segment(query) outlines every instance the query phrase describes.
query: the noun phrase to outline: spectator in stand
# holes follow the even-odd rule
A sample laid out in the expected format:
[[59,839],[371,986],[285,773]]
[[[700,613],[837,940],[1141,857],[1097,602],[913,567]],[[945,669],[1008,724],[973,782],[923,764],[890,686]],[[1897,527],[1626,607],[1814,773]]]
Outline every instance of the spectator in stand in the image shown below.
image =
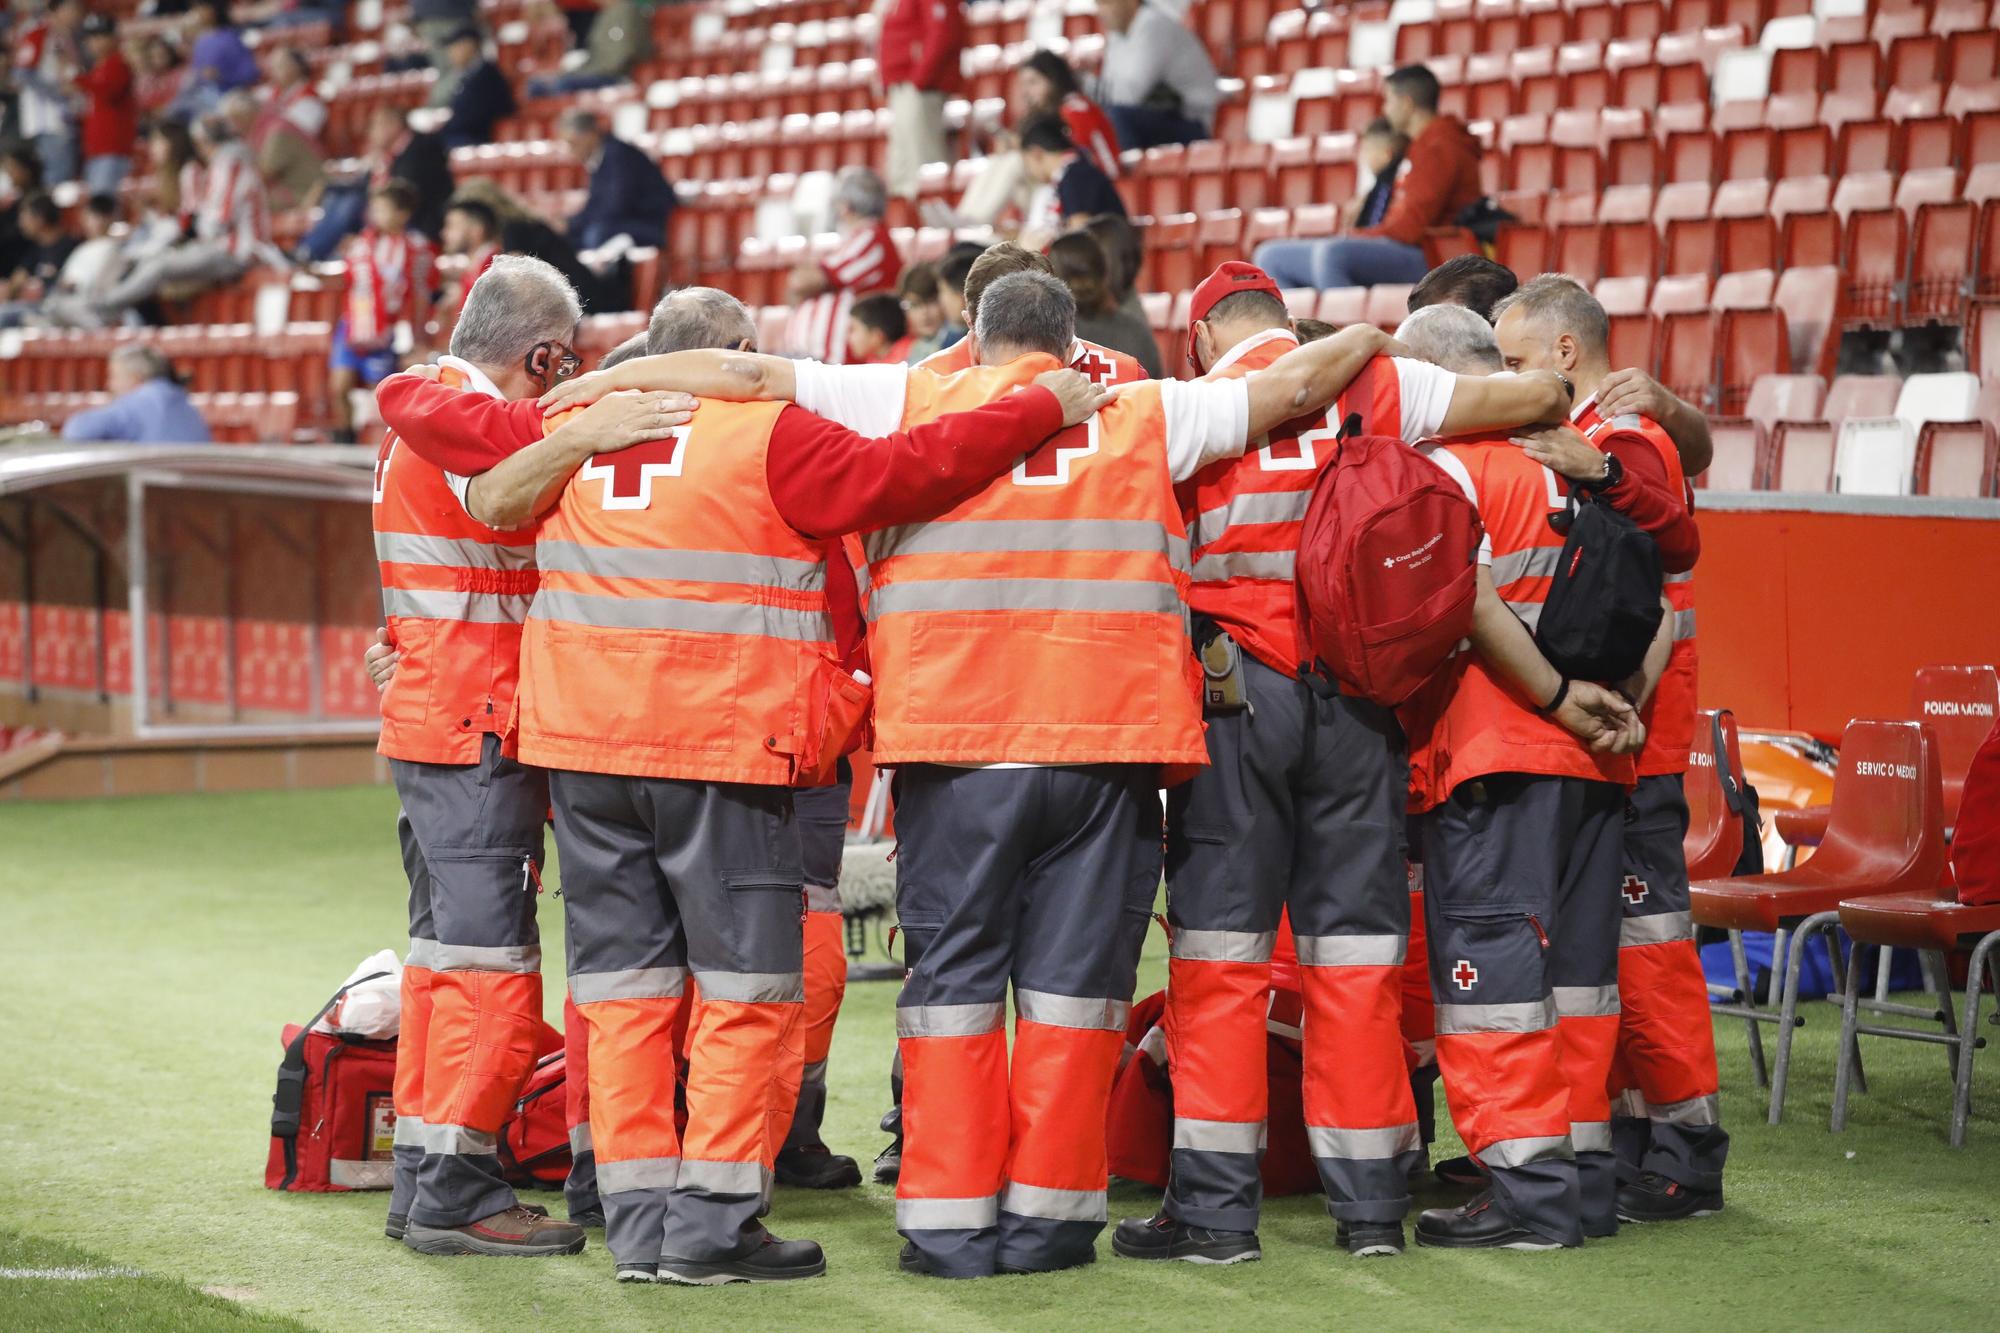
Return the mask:
[[925,163],[952,160],[944,116],[945,99],[962,88],[961,57],[966,41],[966,25],[961,0],[880,0],[876,8],[881,29],[876,68],[891,114],[887,169],[888,189],[897,196],[913,200],[918,194],[920,170]]
[[429,63],[440,73],[429,94],[427,104],[435,108],[447,105],[452,97],[454,64],[450,52],[451,45],[466,28],[479,31],[478,0],[412,0],[411,17],[418,35],[426,45]]
[[948,349],[969,334],[969,323],[966,315],[965,288],[972,265],[984,251],[984,247],[975,242],[959,242],[952,247],[938,263],[939,301],[944,320],[938,332],[936,350]]
[[329,112],[317,95],[309,65],[297,48],[277,47],[267,59],[268,90],[246,135],[275,207],[284,208],[308,207],[317,201],[325,187],[324,163],[327,155],[321,138]]
[[888,198],[883,180],[867,167],[849,167],[841,172],[834,198],[835,223],[843,242],[823,264],[804,264],[790,275],[790,298],[799,302],[827,292],[870,292],[894,289],[901,260],[885,218]]
[[581,262],[576,249],[560,231],[488,178],[478,178],[468,182],[453,199],[454,208],[460,198],[482,200],[498,217],[501,252],[540,259],[558,269],[576,290],[586,312],[605,312],[624,308],[604,280]]
[[1439,82],[1427,68],[1415,64],[1394,71],[1383,81],[1382,116],[1409,141],[1404,170],[1396,180],[1378,221],[1357,226],[1345,236],[1321,239],[1270,241],[1258,247],[1254,262],[1283,286],[1329,288],[1418,282],[1429,268],[1422,245],[1427,228],[1451,224],[1483,195],[1479,177],[1480,146],[1458,118],[1438,113]]
[[343,240],[361,226],[369,189],[395,178],[413,185],[419,198],[414,225],[428,236],[438,237],[453,187],[448,155],[441,139],[435,134],[416,132],[408,123],[404,109],[381,104],[370,112],[362,161],[365,171],[358,177],[327,186],[321,198],[321,216],[302,242],[299,255],[310,262],[322,262],[334,256]]
[[15,144],[0,152],[0,178],[4,178],[4,203],[0,205],[0,275],[13,273],[26,246],[19,224],[20,208],[27,198],[42,189],[43,181],[41,162],[34,149],[26,144]]
[[1071,138],[1068,127],[1059,115],[1039,115],[1020,128],[1023,167],[1028,178],[1040,187],[1023,230],[1024,236],[1039,234],[1045,237],[1067,227],[1079,226],[1092,217],[1109,214],[1123,216],[1126,210],[1116,187],[1088,155],[1079,151]]
[[130,170],[137,137],[137,114],[133,72],[119,49],[112,20],[102,15],[92,15],[82,23],[83,47],[91,64],[74,78],[84,104],[81,122],[84,185],[91,194],[115,194]]
[[1518,288],[1520,282],[1512,270],[1482,255],[1467,254],[1456,256],[1433,269],[1413,287],[1407,301],[1407,311],[1412,314],[1427,306],[1441,304],[1457,305],[1472,311],[1491,324],[1495,305]]
[[237,89],[253,87],[261,77],[255,58],[231,21],[227,0],[197,0],[189,9],[188,30],[192,35],[189,42],[188,71],[181,89],[169,113],[192,122],[215,108],[222,96]]
[[52,285],[47,286],[41,301],[0,304],[0,327],[63,327],[62,312],[77,302],[87,302],[101,295],[124,269],[123,243],[112,234],[120,215],[117,198],[107,195],[93,195],[87,200],[82,215],[83,240],[71,249]]
[[1097,13],[1107,39],[1095,89],[1123,148],[1132,149],[1209,139],[1220,95],[1215,67],[1198,37],[1163,7],[1138,0],[1097,0]]
[[1384,118],[1378,117],[1366,126],[1360,136],[1357,155],[1371,182],[1368,190],[1341,208],[1342,224],[1349,229],[1377,225],[1385,215],[1396,186],[1396,180],[1409,145],[1409,140],[1401,134]]
[[932,200],[924,208],[927,223],[949,227],[990,225],[1011,207],[1026,213],[1032,194],[1021,159],[1017,128],[1042,114],[1059,114],[1070,129],[1072,141],[1113,181],[1122,171],[1116,132],[1100,107],[1083,94],[1075,71],[1061,55],[1038,49],[1015,72],[1008,98],[1009,128],[998,131],[982,171],[954,209]]
[[17,91],[16,131],[33,144],[40,161],[42,180],[53,186],[73,179],[77,172],[78,141],[71,100],[73,82],[84,61],[79,35],[85,12],[79,0],[56,0],[41,20],[20,22],[14,40],[13,64]]
[[186,77],[186,68],[177,49],[164,35],[154,33],[128,46],[128,60],[135,70],[134,92],[136,113],[143,123],[153,123],[163,117],[168,107],[178,98]]
[[610,0],[592,15],[589,11],[567,10],[572,19],[580,12],[589,22],[587,36],[578,38],[585,51],[585,59],[574,68],[559,73],[536,76],[528,81],[527,90],[530,97],[547,97],[614,86],[631,78],[633,69],[651,54],[651,9],[633,0]]
[[90,308],[100,320],[111,321],[170,286],[182,291],[235,283],[269,245],[269,223],[264,189],[248,150],[224,119],[213,114],[195,123],[192,139],[199,161],[184,168],[180,190],[184,240],[142,260]]
[[114,397],[111,403],[74,415],[63,425],[62,438],[82,442],[162,444],[211,442],[209,430],[199,411],[193,406],[166,358],[152,347],[125,342],[109,353],[106,384]]
[[502,226],[498,213],[488,203],[472,198],[455,198],[447,209],[443,230],[443,253],[464,261],[456,278],[447,283],[438,309],[449,312],[449,324],[440,316],[438,345],[448,345],[452,328],[472,287],[500,252]]
[[907,321],[900,300],[896,295],[884,292],[860,297],[853,302],[848,314],[846,364],[905,364],[910,344]]
[[635,246],[663,246],[668,219],[677,202],[675,191],[654,160],[638,148],[609,134],[600,116],[586,108],[572,107],[561,114],[556,129],[571,158],[584,166],[589,181],[584,205],[569,221],[565,232],[578,250],[595,250],[623,235]]
[[152,202],[154,210],[161,215],[178,218],[183,212],[182,186],[190,177],[190,166],[198,170],[199,162],[191,134],[185,125],[178,121],[164,120],[154,124],[149,139],[149,151],[153,175]]
[[1148,324],[1121,309],[1111,284],[1108,259],[1098,241],[1086,231],[1075,231],[1057,238],[1046,252],[1056,274],[1068,287],[1076,303],[1076,336],[1134,357],[1151,379],[1163,378],[1157,342]]
[[1124,214],[1101,214],[1089,219],[1082,228],[1097,240],[1104,253],[1109,271],[1109,282],[1120,307],[1134,319],[1151,328],[1137,289],[1138,280],[1143,270],[1144,247],[1138,230]]
[[921,260],[906,267],[899,281],[898,294],[906,322],[907,345],[901,359],[907,364],[914,364],[941,348],[939,337],[945,324],[940,282],[936,265]]
[[37,192],[24,199],[19,206],[17,224],[25,243],[12,270],[0,284],[0,303],[32,309],[54,290],[60,272],[78,243],[78,238],[63,229],[62,211],[48,192]]
[[511,86],[498,66],[485,55],[480,29],[466,24],[450,37],[445,46],[451,87],[447,100],[450,115],[439,132],[446,148],[468,147],[491,142],[498,122],[514,114],[518,107]]
[[348,281],[345,313],[333,330],[330,360],[331,421],[335,443],[354,443],[351,394],[358,387],[371,387],[398,369],[399,358],[407,355],[429,326],[436,283],[436,247],[412,223],[416,201],[415,191],[405,182],[392,180],[370,191],[366,227],[345,249]]

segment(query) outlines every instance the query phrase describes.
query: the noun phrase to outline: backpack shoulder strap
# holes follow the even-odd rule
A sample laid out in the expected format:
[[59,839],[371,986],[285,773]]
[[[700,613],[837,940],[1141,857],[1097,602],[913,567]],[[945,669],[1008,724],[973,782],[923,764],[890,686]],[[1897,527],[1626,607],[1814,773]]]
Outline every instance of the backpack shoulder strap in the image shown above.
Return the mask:
[[287,1046],[280,1068],[273,1100],[272,1133],[277,1138],[296,1139],[300,1128],[300,1116],[307,1070],[304,1055],[305,1044],[316,1024],[328,1014],[345,994],[356,985],[388,976],[389,972],[376,972],[356,979],[339,988]]
[[1721,719],[1730,714],[1729,710],[1717,709],[1711,717],[1711,743],[1718,779],[1722,789],[1726,807],[1733,814],[1741,816],[1743,799],[1733,771],[1730,767]]

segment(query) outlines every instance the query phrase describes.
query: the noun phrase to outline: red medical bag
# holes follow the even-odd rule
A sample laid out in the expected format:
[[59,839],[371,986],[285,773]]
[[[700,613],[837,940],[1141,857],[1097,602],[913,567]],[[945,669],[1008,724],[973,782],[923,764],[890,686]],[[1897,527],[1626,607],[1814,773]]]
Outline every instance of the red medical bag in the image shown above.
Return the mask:
[[[307,1025],[288,1025],[284,1031],[285,1054],[278,1073],[265,1182],[270,1189],[315,1192],[388,1189],[391,1183],[396,1117],[393,1104],[395,1042],[315,1033],[311,1028],[338,1003],[349,987],[343,986]],[[349,985],[387,974],[376,972]]]

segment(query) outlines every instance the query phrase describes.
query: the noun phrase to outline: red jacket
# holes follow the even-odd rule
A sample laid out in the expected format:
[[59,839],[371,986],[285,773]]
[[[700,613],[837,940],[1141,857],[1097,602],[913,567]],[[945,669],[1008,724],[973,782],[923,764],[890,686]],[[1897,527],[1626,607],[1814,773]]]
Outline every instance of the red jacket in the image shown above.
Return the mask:
[[130,156],[134,152],[137,130],[137,110],[132,71],[122,55],[114,51],[75,78],[76,87],[87,94],[88,102],[81,121],[82,152],[85,158],[104,156]]
[[895,0],[882,21],[878,61],[879,75],[884,88],[908,83],[923,91],[958,92],[962,85],[960,57],[966,42],[966,21],[960,0]]
[[1379,225],[1356,229],[1353,235],[1383,237],[1411,245],[1421,245],[1426,228],[1452,224],[1463,210],[1484,195],[1479,174],[1480,144],[1455,116],[1439,115],[1412,140],[1405,154],[1407,168],[1396,182],[1388,209]]

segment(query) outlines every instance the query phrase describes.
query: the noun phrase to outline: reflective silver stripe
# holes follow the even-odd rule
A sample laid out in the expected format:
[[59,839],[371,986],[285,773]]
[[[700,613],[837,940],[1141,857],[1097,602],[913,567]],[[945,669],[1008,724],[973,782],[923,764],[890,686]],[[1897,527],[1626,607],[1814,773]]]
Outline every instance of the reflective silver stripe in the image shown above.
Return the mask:
[[607,1162],[600,1159],[597,1163],[598,1186],[601,1193],[609,1194],[644,1189],[673,1189],[678,1182],[681,1160],[677,1157],[666,1157]]
[[1106,1190],[1068,1190],[1010,1182],[1004,1185],[999,1201],[1000,1210],[1018,1216],[1064,1221],[1108,1222],[1108,1195]]
[[897,1198],[895,1205],[895,1223],[898,1231],[927,1230],[978,1230],[995,1227],[998,1220],[999,1199],[997,1195],[978,1198]]
[[1667,584],[1678,584],[1691,582],[1693,578],[1692,570],[1678,573],[1669,573],[1664,576],[1663,582]]
[[568,979],[571,1000],[579,1005],[615,1000],[628,1000],[678,997],[683,994],[688,973],[683,967],[660,967],[593,973],[572,973]]
[[871,622],[891,613],[968,612],[999,610],[1148,613],[1180,616],[1184,608],[1180,594],[1172,583],[1128,580],[987,578],[983,579],[946,579],[893,582],[873,588],[867,615]]
[[871,563],[902,556],[940,554],[1015,552],[1105,552],[1171,553],[1178,544],[1185,562],[1185,542],[1159,523],[1141,519],[1043,520],[971,520],[921,523],[883,529],[864,538]]
[[1440,1036],[1492,1032],[1512,1032],[1521,1033],[1541,1031],[1555,1026],[1558,1011],[1552,997],[1535,1002],[1504,1004],[1466,1004],[1440,1003],[1435,1006],[1437,1032]]
[[1711,1126],[1719,1123],[1719,1095],[1707,1095],[1676,1103],[1648,1105],[1644,1112],[1650,1120],[1686,1126]]
[[1349,1160],[1374,1160],[1387,1159],[1419,1150],[1423,1143],[1418,1125],[1414,1122],[1403,1125],[1375,1128],[1341,1128],[1307,1125],[1307,1132],[1311,1154],[1316,1158],[1335,1158]]
[[804,888],[806,910],[812,912],[839,913],[842,909],[842,901],[837,887],[807,883]]
[[1614,1116],[1633,1118],[1647,1118],[1647,1105],[1643,1096],[1637,1089],[1628,1089],[1611,1098],[1611,1103]]
[[1587,1152],[1608,1153],[1613,1151],[1613,1141],[1610,1123],[1606,1122],[1572,1122],[1570,1133],[1573,1152]]
[[383,590],[383,607],[385,616],[491,624],[518,624],[525,620],[533,595],[526,593],[496,593],[453,590],[392,588]]
[[503,946],[478,946],[441,944],[434,945],[433,961],[430,965],[435,971],[484,971],[533,974],[539,972],[541,964],[541,952],[538,945]]
[[1267,1141],[1267,1127],[1265,1122],[1228,1122],[1185,1118],[1177,1116],[1174,1121],[1173,1149],[1208,1152],[1253,1153],[1263,1149]]
[[1310,503],[1313,491],[1309,488],[1295,491],[1246,493],[1235,496],[1225,504],[1198,513],[1192,534],[1194,548],[1199,549],[1218,541],[1231,527],[1302,522]]
[[1620,1013],[1619,993],[1616,984],[1596,987],[1553,987],[1553,996],[1557,1015],[1565,1017],[1590,1017],[1615,1016]]
[[1186,961],[1260,963],[1270,960],[1275,942],[1275,932],[1255,932],[1177,929],[1170,936],[1170,957]]
[[712,1194],[755,1195],[762,1193],[767,1185],[768,1171],[759,1161],[740,1162],[682,1159],[676,1189],[697,1190]]
[[624,597],[581,593],[544,586],[535,596],[532,613],[534,619],[609,628],[670,630],[690,632],[756,636],[806,642],[832,642],[831,622],[826,613],[747,603],[723,603],[664,597]]
[[1481,1163],[1490,1168],[1517,1167],[1543,1161],[1568,1159],[1574,1156],[1570,1137],[1566,1134],[1555,1136],[1527,1137],[1497,1141],[1479,1150],[1477,1155]]
[[591,1127],[587,1122],[571,1128],[567,1134],[573,1156],[594,1152],[594,1144]]
[[1691,912],[1669,912],[1621,919],[1619,947],[1640,947],[1693,939],[1694,934]]
[[1130,1002],[1105,998],[1077,997],[1016,988],[1014,995],[1016,1011],[1019,1019],[1044,1025],[1078,1029],[1124,1031],[1129,1020]]
[[1004,1020],[1004,1005],[1000,1002],[970,1004],[899,1007],[896,1012],[898,1038],[955,1037],[979,1036],[1001,1031]]
[[422,1149],[424,1122],[421,1117],[397,1115],[393,1140],[395,1147],[412,1147]]
[[802,973],[741,973],[697,970],[692,974],[703,1001],[726,1001],[748,1003],[801,1003],[804,997]]
[[1494,556],[1490,566],[1491,578],[1496,587],[1502,587],[1516,580],[1527,577],[1550,577],[1556,572],[1561,553],[1561,547],[1544,546],[1525,549]]
[[823,1059],[817,1061],[809,1062],[804,1065],[801,1078],[802,1085],[823,1085],[826,1081],[829,1064],[829,1060]]
[[536,568],[536,547],[529,545],[511,545],[420,534],[377,532],[374,537],[376,555],[379,562],[444,567],[507,570],[531,570]]
[[1504,603],[1531,631],[1537,628],[1542,608],[1542,602],[1503,601]]
[[1203,555],[1193,566],[1192,577],[1195,582],[1219,582],[1231,579],[1244,578],[1275,580],[1290,580],[1296,575],[1296,552],[1228,552]]
[[405,966],[429,969],[433,969],[437,946],[436,940],[414,938],[410,939],[410,947],[405,959]]
[[1672,639],[1678,641],[1696,637],[1696,611],[1692,608],[1673,611]]
[[328,1173],[329,1183],[346,1189],[363,1190],[378,1190],[391,1188],[393,1181],[394,1162],[387,1160],[362,1161],[338,1159],[330,1159]]
[[822,592],[825,587],[825,565],[819,562],[733,552],[694,551],[628,547],[595,547],[567,541],[543,541],[536,547],[540,570],[607,577],[762,586],[797,592]]
[[426,1155],[492,1155],[497,1153],[497,1135],[454,1124],[435,1124],[425,1123],[421,1132],[421,1145]]
[[1296,937],[1298,961],[1305,966],[1329,967],[1350,966],[1400,966],[1404,963],[1407,949],[1407,937],[1402,935],[1336,935],[1316,936],[1300,935]]

